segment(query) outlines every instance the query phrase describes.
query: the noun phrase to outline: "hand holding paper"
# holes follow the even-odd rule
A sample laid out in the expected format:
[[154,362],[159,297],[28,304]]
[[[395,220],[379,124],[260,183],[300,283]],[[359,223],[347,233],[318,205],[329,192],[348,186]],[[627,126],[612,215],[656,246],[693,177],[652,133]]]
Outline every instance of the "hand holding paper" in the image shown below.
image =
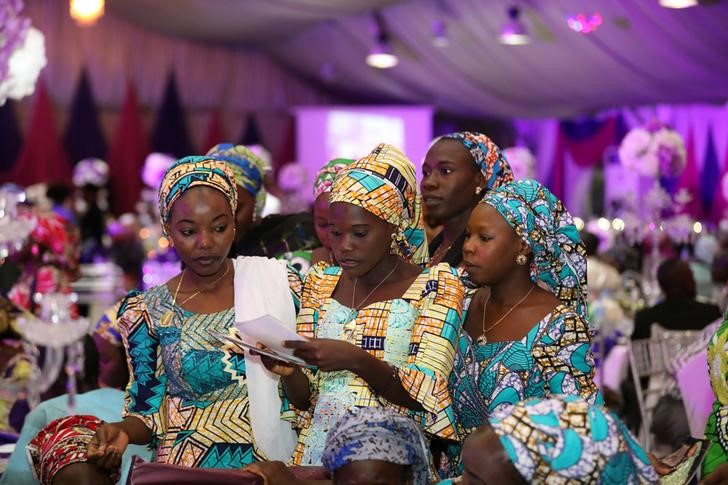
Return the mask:
[[[236,323],[235,327],[238,331],[241,337],[241,341],[236,343],[241,346],[259,354],[285,362],[300,365],[306,365],[305,361],[292,355],[294,351],[283,346],[283,341],[307,341],[307,339],[288,329],[276,318],[270,315],[264,315],[264,316],[248,321]],[[257,344],[263,344],[263,349]]]

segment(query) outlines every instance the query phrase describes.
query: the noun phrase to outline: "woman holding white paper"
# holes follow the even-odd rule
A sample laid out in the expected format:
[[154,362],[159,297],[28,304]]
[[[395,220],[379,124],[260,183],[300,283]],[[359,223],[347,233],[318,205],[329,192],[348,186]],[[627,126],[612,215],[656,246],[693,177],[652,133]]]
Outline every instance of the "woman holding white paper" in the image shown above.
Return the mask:
[[428,259],[414,166],[400,151],[383,143],[368,155],[341,171],[334,181],[330,198],[330,242],[338,266],[316,267],[307,275],[297,325],[297,332],[311,340],[285,343],[295,354],[317,368],[315,372],[265,358],[264,362],[272,371],[282,375],[286,393],[299,413],[301,431],[293,462],[302,465],[320,465],[327,432],[348,409],[359,407],[388,407],[409,415],[431,436],[454,440],[455,432],[451,400],[447,388],[447,380],[452,368],[464,290],[456,273],[446,263],[422,270]]
[[[228,468],[238,469],[257,460],[289,460],[297,437],[286,417],[295,417],[279,394],[278,377],[270,375],[255,357],[243,356],[235,345],[220,338],[219,333],[233,335],[235,323],[271,314],[294,329],[301,284],[299,276],[286,268],[285,263],[263,258],[239,258],[233,261],[227,257],[235,235],[236,185],[229,168],[222,161],[207,157],[185,157],[176,162],[166,173],[160,189],[159,203],[164,232],[184,263],[183,271],[168,282],[143,293],[131,293],[123,302],[119,312],[120,329],[126,346],[131,377],[127,388],[122,422],[106,424],[99,428],[88,450],[89,460],[110,470],[118,468],[120,458],[128,443],[147,444],[154,450],[154,461],[191,467]],[[270,412],[275,405],[282,413]]]

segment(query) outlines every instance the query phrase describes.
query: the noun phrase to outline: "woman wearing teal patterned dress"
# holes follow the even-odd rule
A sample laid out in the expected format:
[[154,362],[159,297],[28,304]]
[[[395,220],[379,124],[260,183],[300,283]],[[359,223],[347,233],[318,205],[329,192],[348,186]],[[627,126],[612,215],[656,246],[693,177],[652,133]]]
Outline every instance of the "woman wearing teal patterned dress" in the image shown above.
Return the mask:
[[[168,282],[143,293],[132,293],[123,300],[118,316],[120,332],[127,349],[130,379],[126,392],[122,422],[101,425],[88,449],[89,460],[110,471],[116,468],[128,443],[151,446],[154,461],[190,467],[238,469],[255,461],[269,459],[288,460],[295,446],[296,436],[289,422],[284,420],[287,402],[279,393],[278,379],[265,376],[267,372],[257,359],[244,355],[218,335],[234,333],[233,325],[247,310],[261,308],[261,301],[273,299],[285,313],[293,329],[301,282],[296,273],[288,271],[284,262],[259,258],[227,258],[235,235],[235,213],[238,194],[232,173],[222,161],[209,157],[186,157],[175,163],[166,173],[159,192],[160,213],[164,231],[185,265],[183,271]],[[250,297],[252,287],[269,289],[265,296]],[[264,308],[259,312],[282,316]]]
[[[580,396],[590,403],[601,403],[602,399],[593,380],[594,366],[586,317],[586,266],[585,251],[571,217],[557,198],[535,180],[517,180],[487,194],[470,216],[463,251],[463,266],[469,280],[480,288],[471,291],[466,303],[469,307],[459,341],[454,368],[449,385],[452,394],[461,442],[473,430],[484,423],[495,412],[528,398],[563,394]],[[448,462],[443,465],[445,475],[452,476],[460,471],[458,447],[454,446],[448,450]]]

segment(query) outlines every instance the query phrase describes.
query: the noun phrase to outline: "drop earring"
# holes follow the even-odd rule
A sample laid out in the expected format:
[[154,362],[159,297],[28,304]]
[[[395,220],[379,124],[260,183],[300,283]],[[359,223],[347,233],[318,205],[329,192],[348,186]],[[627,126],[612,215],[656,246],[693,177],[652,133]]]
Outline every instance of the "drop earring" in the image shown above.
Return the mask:
[[516,258],[516,263],[519,265],[524,266],[528,262],[528,258],[523,254],[519,254]]
[[482,193],[483,189],[482,187],[478,186],[477,188],[476,186],[475,193],[476,195],[480,195]]

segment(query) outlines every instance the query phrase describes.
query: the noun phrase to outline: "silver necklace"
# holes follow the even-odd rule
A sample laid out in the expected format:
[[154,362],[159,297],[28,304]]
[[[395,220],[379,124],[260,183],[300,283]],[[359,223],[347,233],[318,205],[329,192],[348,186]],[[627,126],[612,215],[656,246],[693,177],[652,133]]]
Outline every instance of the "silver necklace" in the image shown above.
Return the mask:
[[358,305],[355,305],[355,297],[358,278],[355,278],[354,283],[352,295],[352,301],[351,305],[353,309],[359,310],[361,305],[363,305],[382,284],[395,272],[399,265],[402,259],[398,259],[393,269],[368,293],[364,299],[360,301]]
[[496,321],[496,322],[486,329],[485,326],[485,316],[486,308],[490,298],[490,293],[487,297],[483,306],[482,329],[482,333],[477,339],[477,344],[482,346],[486,344],[487,340],[486,333],[493,329],[499,324],[529,296],[533,292],[536,287],[532,286],[530,290],[516,303]]

